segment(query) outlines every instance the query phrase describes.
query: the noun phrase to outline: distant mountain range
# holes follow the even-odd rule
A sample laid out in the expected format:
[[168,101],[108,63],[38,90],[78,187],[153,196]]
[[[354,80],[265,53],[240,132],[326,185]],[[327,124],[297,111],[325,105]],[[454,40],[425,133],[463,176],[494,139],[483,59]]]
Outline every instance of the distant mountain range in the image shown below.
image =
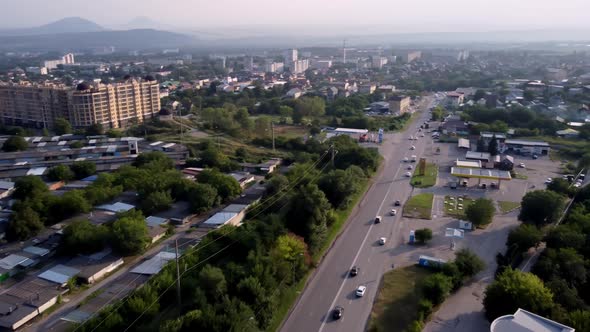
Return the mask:
[[50,51],[79,50],[113,46],[118,50],[120,50],[178,47],[192,45],[197,41],[194,37],[182,34],[148,28],[155,23],[146,18],[138,18],[130,22],[129,26],[134,28],[121,30],[109,30],[91,21],[78,17],[70,17],[37,27],[18,29],[0,30],[0,50],[4,51],[27,50]]
[[0,30],[0,35],[18,36],[29,35],[56,34],[65,33],[95,32],[107,30],[105,28],[91,21],[78,17],[68,17],[60,20],[36,27],[17,29]]

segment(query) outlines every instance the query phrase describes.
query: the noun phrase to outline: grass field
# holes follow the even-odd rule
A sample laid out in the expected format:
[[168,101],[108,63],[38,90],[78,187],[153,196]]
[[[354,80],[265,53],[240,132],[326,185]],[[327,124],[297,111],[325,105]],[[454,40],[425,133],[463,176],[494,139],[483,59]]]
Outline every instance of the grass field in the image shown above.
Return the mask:
[[418,175],[419,171],[419,168],[416,164],[416,168],[410,182],[411,185],[418,188],[423,188],[435,186],[438,173],[438,168],[436,164],[432,163],[426,163],[425,174],[423,175]]
[[403,211],[403,216],[405,217],[421,219],[431,219],[431,215],[434,193],[423,193],[414,196],[410,198],[404,206]]
[[411,266],[393,270],[385,274],[372,310],[368,331],[371,332],[401,332],[405,330],[411,322],[417,319],[417,308],[418,302],[421,297],[418,293],[419,285],[425,277],[432,273],[429,270],[415,266]]
[[473,199],[467,197],[451,196],[445,196],[444,201],[444,212],[446,216],[454,217],[460,219],[464,219],[465,215],[464,213],[467,208],[473,201]]
[[501,213],[506,213],[511,211],[521,206],[520,202],[500,201],[498,201],[498,206],[500,210]]
[[524,180],[528,179],[528,176],[527,176],[523,174],[518,173],[514,173],[514,179],[519,179]]

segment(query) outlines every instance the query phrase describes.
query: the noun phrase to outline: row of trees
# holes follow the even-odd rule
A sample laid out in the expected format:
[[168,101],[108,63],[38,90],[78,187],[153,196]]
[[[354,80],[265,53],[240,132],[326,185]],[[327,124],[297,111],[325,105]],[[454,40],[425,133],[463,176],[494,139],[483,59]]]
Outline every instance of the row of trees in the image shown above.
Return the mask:
[[[305,275],[312,263],[311,255],[319,252],[325,243],[328,230],[335,220],[334,210],[345,208],[350,202],[350,196],[356,192],[368,175],[376,169],[379,160],[376,150],[368,150],[367,159],[352,157],[365,152],[349,137],[339,136],[323,144],[312,139],[298,147],[298,152],[311,154],[310,163],[296,163],[285,175],[276,174],[267,179],[268,191],[262,202],[248,211],[247,222],[240,227],[226,226],[207,235],[196,248],[184,254],[180,260],[182,304],[175,319],[161,317],[159,313],[164,312],[176,304],[175,265],[168,265],[143,287],[130,295],[128,299],[105,310],[79,328],[80,331],[101,330],[125,330],[133,320],[143,315],[135,324],[134,330],[149,328],[167,332],[191,330],[222,331],[254,331],[263,330],[276,323],[276,314],[285,293]],[[333,144],[339,152],[335,157],[333,169],[326,151]],[[330,185],[337,184],[341,188],[345,188],[346,196],[333,190]]]
[[541,134],[550,135],[554,135],[555,131],[563,129],[561,125],[552,118],[544,114],[538,113],[523,107],[515,107],[508,109],[494,109],[479,105],[465,107],[462,116],[464,120],[478,122],[473,128],[474,133],[478,134],[483,131],[503,132],[507,132],[508,128],[518,128],[526,130],[516,131],[515,135],[526,136],[535,136]]

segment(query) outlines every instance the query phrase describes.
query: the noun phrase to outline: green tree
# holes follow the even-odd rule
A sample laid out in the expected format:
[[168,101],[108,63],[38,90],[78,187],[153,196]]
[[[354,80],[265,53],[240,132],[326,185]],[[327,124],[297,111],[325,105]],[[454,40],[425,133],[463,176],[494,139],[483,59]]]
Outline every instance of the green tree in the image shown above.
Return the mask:
[[547,185],[547,190],[550,190],[560,194],[567,195],[571,195],[573,192],[572,187],[571,189],[570,184],[566,179],[560,178],[555,178],[548,184]]
[[26,206],[15,212],[10,221],[7,228],[7,238],[11,240],[25,240],[29,238],[38,234],[44,227],[37,212],[30,207]]
[[103,135],[104,134],[104,130],[103,125],[99,123],[96,123],[86,127],[85,132],[86,135],[89,136]]
[[28,144],[23,137],[19,136],[11,136],[4,142],[2,147],[2,151],[7,152],[23,151],[27,150],[28,146]]
[[226,293],[227,289],[227,283],[223,272],[220,268],[212,266],[208,264],[200,271],[199,276],[199,286],[207,293],[211,300],[218,299]]
[[516,228],[510,231],[507,241],[507,247],[517,246],[519,252],[525,252],[532,247],[536,247],[540,243],[543,238],[543,234],[536,226],[527,224],[521,224]]
[[480,89],[477,89],[474,95],[473,100],[477,101],[485,97],[486,93],[484,90]]
[[315,184],[307,184],[298,189],[290,201],[290,205],[286,214],[286,223],[288,228],[296,234],[303,236],[305,240],[309,245],[312,252],[320,248],[326,236],[329,219],[330,204],[325,195]]
[[474,253],[468,249],[460,249],[456,254],[455,261],[453,261],[464,278],[469,278],[474,276],[485,268],[485,263]]
[[432,239],[432,230],[428,228],[422,228],[424,229],[419,229],[415,231],[415,237],[417,242],[421,244],[425,244],[428,241]]
[[13,194],[13,198],[23,200],[28,198],[37,197],[41,196],[49,192],[47,185],[38,177],[29,175],[20,178],[16,180],[15,185],[15,190]]
[[54,122],[54,130],[57,135],[71,134],[72,132],[72,127],[69,121],[63,118],[57,118]]
[[257,136],[262,137],[270,137],[271,135],[271,118],[267,116],[259,116],[255,121],[255,131]]
[[437,273],[427,277],[423,280],[422,287],[422,292],[425,298],[430,301],[435,305],[442,303],[444,300],[450,293],[453,287],[452,279],[441,273]]
[[72,149],[79,149],[83,147],[84,145],[85,144],[81,141],[75,141],[71,143],[70,142],[69,147]]
[[96,172],[96,164],[90,161],[77,161],[72,164],[71,167],[76,179],[82,179],[90,176],[95,174]]
[[543,316],[547,315],[553,305],[553,295],[550,290],[546,288],[541,280],[536,276],[530,273],[526,273],[508,268],[498,276],[494,282],[487,287],[483,303],[486,311],[486,316],[490,322],[500,316],[514,313],[519,308],[527,310]]
[[155,191],[149,193],[146,197],[141,200],[141,208],[143,212],[147,215],[157,212],[166,210],[170,208],[173,202],[170,191]]
[[90,211],[92,207],[86,199],[83,190],[73,190],[68,192],[67,192],[62,196],[49,201],[49,216],[47,216],[48,222],[52,224],[73,216],[79,213],[85,213]]
[[48,178],[53,181],[69,181],[73,179],[74,178],[74,174],[71,169],[67,166],[63,165],[56,165],[58,166],[51,167],[48,172],[47,175]]
[[163,171],[167,170],[174,169],[174,161],[170,158],[164,153],[160,151],[154,151],[150,152],[140,153],[137,157],[134,162],[134,166],[140,168],[144,168],[151,169],[155,171]]
[[444,110],[442,107],[439,106],[434,108],[433,107],[431,117],[433,121],[441,121],[444,116],[445,111]]
[[586,242],[586,234],[585,234],[569,224],[562,224],[550,230],[546,235],[544,239],[546,243],[547,247],[556,249],[565,248],[573,248],[579,250],[583,248]]
[[333,170],[321,177],[318,183],[318,187],[326,194],[326,196],[334,208],[346,207],[350,202],[352,195],[359,190],[361,180],[365,177],[364,171],[357,166],[352,165],[346,170]]
[[498,141],[495,135],[496,134],[494,134],[488,145],[488,152],[493,156],[499,155],[498,154],[499,152]]
[[293,108],[283,105],[279,107],[279,114],[281,118],[280,121],[281,123],[285,124],[289,121],[287,120],[293,116]]
[[116,251],[123,255],[132,255],[137,254],[144,250],[150,241],[148,234],[148,228],[144,218],[121,217],[112,224],[111,235],[112,240],[111,244]]
[[209,210],[213,207],[219,204],[219,197],[215,188],[208,184],[197,183],[190,191],[188,198],[190,208],[192,212],[199,213],[205,212]]
[[577,331],[590,331],[590,310],[576,310],[569,313],[567,320],[565,323],[573,328]]
[[465,211],[466,218],[476,226],[486,225],[491,223],[494,215],[495,209],[493,202],[489,199],[482,198],[478,198],[470,205],[469,205]]
[[520,213],[518,219],[524,222],[533,224],[540,226],[557,221],[562,213],[563,207],[563,196],[552,191],[544,190],[535,190],[527,193],[522,200]]
[[103,226],[98,226],[94,225],[87,220],[77,220],[70,223],[64,230],[60,246],[61,251],[68,254],[77,253],[89,254],[100,251],[104,248],[108,234],[108,230]]
[[280,279],[287,278],[292,282],[301,277],[307,270],[307,264],[306,262],[309,258],[308,248],[303,238],[291,233],[289,233],[278,237],[275,245],[271,253],[271,257],[274,267],[278,272]]
[[241,192],[241,188],[238,182],[232,177],[224,174],[216,170],[212,169],[207,169],[198,174],[197,180],[199,183],[208,184],[217,190],[217,192],[222,201],[227,201],[227,200],[240,194]]
[[480,137],[477,142],[477,151],[480,152],[486,152],[487,150],[487,146],[485,141],[484,138],[480,136]]

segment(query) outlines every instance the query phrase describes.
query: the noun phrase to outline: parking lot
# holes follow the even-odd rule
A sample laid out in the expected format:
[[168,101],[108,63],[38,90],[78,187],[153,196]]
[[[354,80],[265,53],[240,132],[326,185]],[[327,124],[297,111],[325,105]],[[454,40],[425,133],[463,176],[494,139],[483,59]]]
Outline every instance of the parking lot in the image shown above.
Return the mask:
[[[447,331],[462,331],[485,332],[489,331],[489,324],[484,316],[482,301],[485,288],[492,281],[496,266],[495,257],[497,253],[505,249],[505,244],[509,231],[518,225],[518,210],[503,214],[498,211],[493,222],[484,229],[465,231],[464,238],[455,240],[445,237],[445,228],[459,228],[458,218],[445,216],[445,196],[477,198],[485,197],[497,202],[520,202],[527,191],[544,189],[547,178],[560,178],[560,163],[551,161],[548,156],[540,156],[536,159],[514,155],[515,173],[519,174],[509,181],[501,181],[498,188],[491,188],[490,184],[498,181],[470,179],[466,187],[460,186],[453,190],[448,184],[454,182],[458,179],[451,175],[451,168],[457,160],[465,160],[465,150],[460,150],[455,143],[438,143],[427,136],[423,157],[429,162],[435,162],[439,167],[438,178],[435,186],[421,189],[415,188],[412,195],[428,192],[435,194],[431,220],[403,218],[400,222],[397,242],[401,244],[391,253],[394,264],[404,266],[416,263],[421,254],[449,260],[453,260],[455,249],[469,248],[486,262],[486,270],[477,275],[474,282],[464,287],[447,299],[425,327],[424,331],[432,332]],[[433,239],[425,246],[408,245],[409,232],[421,228],[430,228],[433,232]],[[524,164],[525,168],[517,167],[520,163]],[[480,188],[483,183],[487,184],[485,189]],[[453,241],[455,246],[454,250],[450,247]]]

